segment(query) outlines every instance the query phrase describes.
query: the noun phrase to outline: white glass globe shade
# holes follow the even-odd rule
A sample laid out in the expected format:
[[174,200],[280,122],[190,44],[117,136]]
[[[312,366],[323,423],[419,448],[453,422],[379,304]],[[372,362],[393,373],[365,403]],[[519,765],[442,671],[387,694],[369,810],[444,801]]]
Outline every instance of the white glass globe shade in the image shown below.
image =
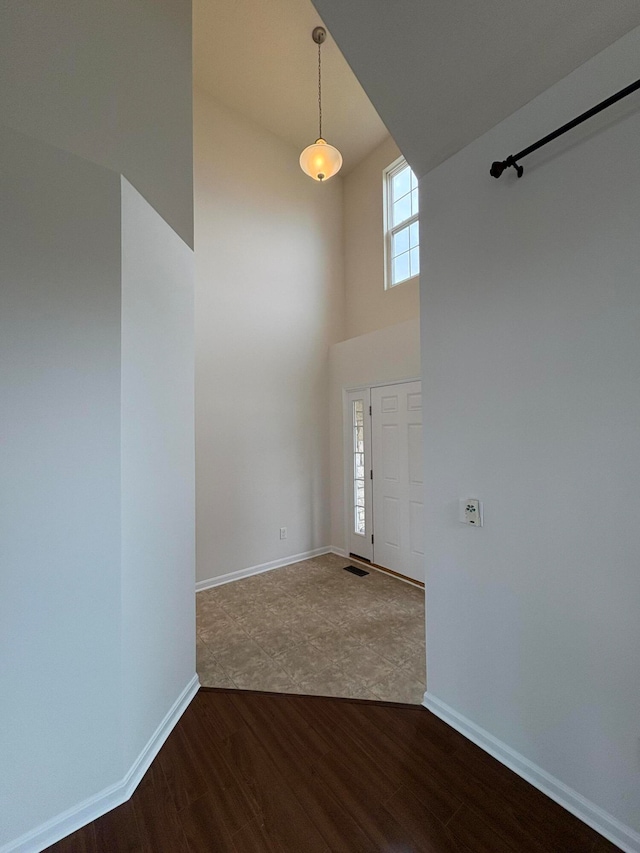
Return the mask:
[[343,161],[342,156],[336,148],[328,144],[324,139],[320,138],[313,144],[304,149],[300,156],[300,165],[303,171],[312,178],[317,181],[325,181],[332,177],[340,170]]

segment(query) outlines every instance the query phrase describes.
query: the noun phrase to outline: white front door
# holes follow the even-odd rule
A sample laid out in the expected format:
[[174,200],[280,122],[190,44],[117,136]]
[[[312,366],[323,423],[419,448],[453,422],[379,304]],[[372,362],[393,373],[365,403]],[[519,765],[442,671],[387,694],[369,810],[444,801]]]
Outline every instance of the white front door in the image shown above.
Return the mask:
[[420,381],[371,388],[372,424],[373,515],[373,562],[417,581],[424,582],[423,507],[422,434],[422,401]]

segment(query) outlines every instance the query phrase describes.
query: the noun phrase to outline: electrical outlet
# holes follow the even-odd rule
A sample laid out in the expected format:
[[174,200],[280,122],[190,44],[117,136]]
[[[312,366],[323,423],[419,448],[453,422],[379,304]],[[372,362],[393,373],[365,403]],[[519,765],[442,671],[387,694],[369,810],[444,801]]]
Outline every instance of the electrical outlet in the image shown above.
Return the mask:
[[287,528],[285,527],[281,527],[280,530],[280,540],[283,540],[287,538]]
[[482,513],[482,507],[481,503],[478,499],[470,498],[460,499],[459,506],[459,521],[470,526],[479,527],[483,526]]

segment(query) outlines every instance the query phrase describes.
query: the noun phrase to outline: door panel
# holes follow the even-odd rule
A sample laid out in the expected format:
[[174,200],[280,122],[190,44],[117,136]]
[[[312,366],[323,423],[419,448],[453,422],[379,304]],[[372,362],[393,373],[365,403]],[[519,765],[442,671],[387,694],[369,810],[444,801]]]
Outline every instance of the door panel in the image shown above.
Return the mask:
[[408,443],[408,475],[410,484],[419,486],[423,486],[423,462],[422,439],[422,424],[409,424],[407,433]]
[[415,501],[410,501],[410,510],[409,521],[410,525],[409,534],[410,532],[409,542],[411,553],[420,557],[424,557],[424,533],[423,510],[423,504]]
[[385,480],[397,482],[399,479],[399,445],[398,426],[394,424],[382,424],[382,475]]
[[383,499],[383,523],[382,540],[386,547],[398,549],[400,545],[399,526],[399,513],[400,509],[398,499],[386,495]]
[[372,423],[373,505],[374,537],[373,562],[416,580],[424,582],[423,507],[422,421],[421,382],[409,382],[371,389]]

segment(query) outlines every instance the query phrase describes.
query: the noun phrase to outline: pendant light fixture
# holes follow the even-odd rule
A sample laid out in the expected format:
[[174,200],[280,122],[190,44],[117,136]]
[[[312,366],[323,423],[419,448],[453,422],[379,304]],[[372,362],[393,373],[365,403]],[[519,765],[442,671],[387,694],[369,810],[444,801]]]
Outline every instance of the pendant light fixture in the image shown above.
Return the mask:
[[318,96],[319,118],[319,137],[314,144],[310,145],[304,149],[300,156],[300,166],[305,173],[315,180],[322,182],[327,180],[333,176],[340,170],[343,161],[340,152],[333,146],[327,143],[322,137],[322,103],[321,80],[321,46],[326,38],[326,30],[322,27],[315,27],[312,33],[312,39],[318,46]]

